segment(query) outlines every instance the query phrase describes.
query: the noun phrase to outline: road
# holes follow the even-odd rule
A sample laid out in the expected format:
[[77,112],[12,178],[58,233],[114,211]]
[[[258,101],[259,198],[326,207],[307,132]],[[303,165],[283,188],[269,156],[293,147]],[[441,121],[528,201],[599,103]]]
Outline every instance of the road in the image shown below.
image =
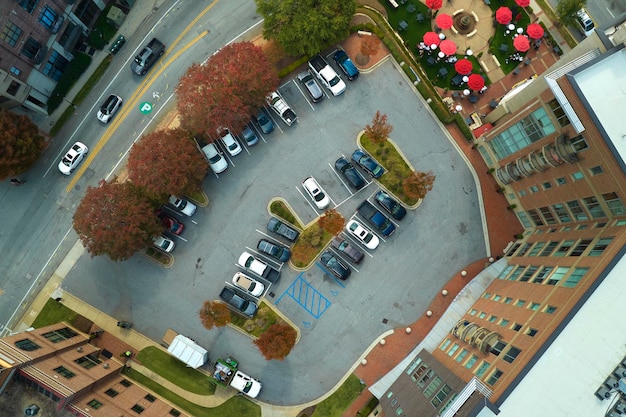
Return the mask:
[[[609,24],[613,19],[621,14],[626,12],[626,2],[622,0],[596,0],[592,1],[588,1],[585,7],[595,23],[596,27],[601,28]],[[583,39],[584,35],[574,26],[567,27],[578,42],[579,42]],[[559,2],[558,0],[547,0],[551,7],[555,10]]]

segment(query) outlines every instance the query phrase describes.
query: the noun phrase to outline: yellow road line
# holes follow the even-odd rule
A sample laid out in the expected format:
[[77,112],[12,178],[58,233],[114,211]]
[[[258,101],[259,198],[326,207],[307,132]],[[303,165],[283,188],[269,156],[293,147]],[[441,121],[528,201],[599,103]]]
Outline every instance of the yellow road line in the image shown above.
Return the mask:
[[[98,154],[107,143],[130,112],[137,104],[140,98],[167,68],[181,55],[194,45],[208,33],[206,29],[179,51],[168,57],[169,54],[166,52],[167,61],[148,77],[143,81],[128,100],[124,102],[119,114],[114,119],[96,145],[89,149],[89,154],[79,169],[75,171],[74,175],[66,188],[67,194],[71,191]],[[181,33],[172,44],[170,50],[174,49],[181,40],[205,14],[217,4],[220,0],[215,0],[201,12]]]

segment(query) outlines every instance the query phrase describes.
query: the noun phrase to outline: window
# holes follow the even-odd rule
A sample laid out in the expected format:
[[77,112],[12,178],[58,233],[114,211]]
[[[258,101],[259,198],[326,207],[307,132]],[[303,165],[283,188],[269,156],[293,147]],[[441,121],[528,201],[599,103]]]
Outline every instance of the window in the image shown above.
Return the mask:
[[570,124],[570,122],[567,116],[561,107],[557,99],[554,99],[547,103],[549,107],[560,126],[563,127]]
[[544,224],[537,210],[533,209],[528,209],[527,212],[530,218],[536,226],[540,226],[544,225]]
[[518,299],[515,304],[516,307],[523,307],[526,303],[526,301],[522,299]]
[[547,281],[547,285],[557,285],[560,280],[567,274],[570,268],[568,267],[558,267],[555,272],[551,275],[549,280]]
[[555,179],[555,183],[560,186],[565,185],[567,183],[567,179],[564,177],[560,177]]
[[602,228],[606,226],[607,224],[607,222],[598,222],[594,224],[594,228]]
[[522,325],[518,323],[514,323],[511,327],[511,329],[515,331],[519,331],[522,327]]
[[9,95],[16,96],[21,86],[21,85],[19,82],[15,81],[11,81],[10,85],[9,86],[6,91]]
[[19,68],[12,66],[10,69],[10,71],[13,75],[18,76],[21,74],[21,70]]
[[571,275],[565,281],[562,286],[565,287],[572,288],[576,286],[581,279],[582,279],[589,269],[588,267],[584,267],[580,268],[575,268]]
[[518,193],[519,197],[523,197],[527,195],[527,192],[524,190],[520,190]]
[[615,225],[618,226],[625,226],[626,224],[626,220],[619,220],[615,222]]
[[489,322],[493,323],[497,321],[498,317],[494,315],[491,315],[488,320]]
[[29,37],[25,43],[21,50],[21,54],[32,60],[36,57],[41,48],[41,44],[33,38]]
[[532,302],[531,302],[529,306],[529,310],[530,309],[533,311],[535,311],[539,309],[540,303]]
[[403,409],[399,407],[396,411],[396,415],[399,416],[401,416],[403,413]]
[[532,282],[535,283],[541,284],[553,269],[553,267],[549,266],[551,267],[543,267],[539,272],[534,278]]
[[131,410],[135,411],[137,414],[141,414],[144,410],[144,408],[138,404],[135,404],[132,408],[131,406]]
[[613,215],[616,216],[622,215],[626,213],[626,209],[620,199],[615,192],[611,192],[613,193],[608,193],[602,194],[604,201]]
[[491,294],[489,293],[484,293],[482,296],[482,298],[487,299],[491,298]]
[[528,251],[532,245],[532,243],[526,243],[522,248],[522,249],[515,255],[520,257],[525,255]]
[[490,363],[483,361],[476,370],[475,373],[475,375],[479,378],[483,377],[485,373],[490,366]]
[[424,391],[424,395],[428,398],[432,397],[439,388],[443,382],[441,378],[439,377],[435,377],[432,381],[427,387]]
[[87,403],[88,405],[89,406],[94,409],[99,409],[103,404],[96,400],[97,399],[92,399],[91,401]]
[[511,271],[514,267],[514,265],[507,265],[498,276],[498,279],[502,279],[506,277]]
[[579,152],[583,150],[588,149],[588,145],[582,135],[577,136],[570,139],[570,142],[577,152]]
[[68,379],[74,377],[75,375],[74,373],[70,371],[66,368],[62,366],[58,366],[60,367],[54,368],[54,371],[58,373]]
[[462,349],[462,350],[457,356],[455,359],[456,362],[458,363],[462,362],[469,352],[465,349]]
[[171,409],[169,412],[169,414],[175,417],[179,417],[181,413],[179,413],[181,412],[175,409]]
[[540,256],[550,256],[559,243],[558,241],[550,241],[545,248],[541,253]]
[[435,374],[433,370],[428,370],[420,381],[417,382],[418,387],[423,388],[429,383],[431,379]]
[[41,348],[40,347],[40,346],[36,344],[36,343],[29,339],[23,339],[15,342],[16,347],[22,350],[27,351],[33,351]]
[[526,282],[530,280],[530,279],[535,273],[538,269],[538,267],[536,266],[529,266],[522,276],[519,280],[521,282]]
[[590,173],[594,176],[602,174],[604,172],[602,166],[596,166],[589,169]]
[[110,397],[113,398],[119,394],[117,391],[112,388],[109,388],[109,389],[105,391],[105,394]]
[[488,385],[493,386],[498,380],[502,375],[504,373],[498,369],[496,369],[486,381]]
[[508,319],[502,319],[499,323],[500,326],[505,327],[508,325],[509,321]]
[[548,314],[552,314],[556,311],[557,307],[548,305],[544,308],[544,312]]
[[459,345],[455,343],[450,349],[448,352],[448,356],[452,357],[455,354],[459,347]]
[[502,297],[499,295],[494,295],[493,300],[493,301],[498,302],[499,302]]
[[48,76],[58,82],[66,67],[70,63],[64,57],[55,50],[51,54],[49,59],[45,65],[42,72]]
[[97,358],[97,353],[95,353],[76,359],[74,362],[79,365],[86,369],[89,369],[102,362]]
[[470,310],[469,314],[473,316],[475,316],[477,312],[477,310],[475,309],[471,309],[473,310]]
[[532,225],[529,220],[527,214],[524,212],[518,211],[520,212],[515,212],[515,213],[519,219],[521,224],[526,228],[530,228]]
[[517,280],[520,275],[524,270],[527,267],[525,266],[518,266],[508,279],[509,280],[513,281]]
[[614,238],[613,237],[609,237],[607,238],[603,238],[598,241],[591,250],[588,255],[589,256],[600,256],[605,250]]
[[542,186],[544,190],[548,190],[548,189],[552,188],[552,184],[548,181],[549,182],[544,182],[542,185]]
[[586,224],[582,224],[577,226],[576,230],[584,230],[588,228],[588,225]]
[[581,180],[585,177],[581,171],[577,171],[572,174],[571,173],[571,177],[574,181]]
[[578,243],[574,249],[569,255],[570,256],[580,256],[584,253],[587,248],[591,243],[593,239],[583,239]]
[[48,29],[52,29],[57,20],[57,14],[50,6],[46,5],[43,10],[42,10],[38,20],[42,25]]
[[58,342],[72,338],[78,335],[78,334],[69,328],[67,327],[42,334],[47,339],[53,343],[58,343]]
[[550,225],[557,224],[557,222],[549,207],[540,207],[539,210],[543,216],[545,220],[546,224]]
[[529,252],[528,256],[537,256],[541,250],[545,245],[545,242],[537,242],[530,252]]
[[126,387],[130,387],[132,384],[131,382],[125,379],[122,379],[120,382],[120,384]]
[[422,365],[413,373],[412,378],[415,381],[421,380],[421,378],[428,369],[429,369],[427,365],[423,364],[425,365]]
[[559,219],[560,222],[563,223],[571,222],[571,218],[567,210],[563,204],[559,203],[557,204],[553,204],[552,207],[556,215]]
[[592,196],[591,197],[583,198],[583,202],[584,202],[592,218],[598,218],[607,217],[604,211],[600,205],[596,197]]
[[498,340],[494,346],[490,347],[489,352],[495,356],[498,356],[506,346],[507,344],[502,341]]
[[148,394],[144,397],[147,401],[152,402],[156,401],[156,397],[150,394]]
[[0,39],[6,41],[9,45],[13,47],[16,45],[19,38],[23,30],[11,22],[8,22],[5,26],[1,35],[0,34]]
[[533,337],[537,334],[538,330],[533,328],[528,328],[526,332],[526,335]]
[[505,303],[503,304],[511,304],[511,303],[513,299],[510,297],[506,297],[503,302]]
[[544,137],[556,131],[556,130],[544,108],[543,107],[536,110],[488,142],[488,144],[499,160],[502,159],[540,140]]
[[512,256],[514,252],[518,251],[517,250],[521,245],[520,243],[516,243],[507,251],[506,256]]
[[444,385],[437,393],[433,399],[431,400],[431,404],[436,408],[442,403],[449,394],[451,392],[451,388],[447,385]]
[[535,193],[539,192],[539,188],[537,186],[533,185],[529,187],[530,194],[531,193]]
[[508,350],[503,358],[503,360],[509,363],[513,363],[514,361],[521,352],[521,350],[520,349],[513,346]]
[[445,351],[451,343],[451,340],[447,339],[442,343],[441,347],[440,345],[440,350]]
[[588,217],[579,203],[578,200],[575,200],[567,202],[567,205],[575,219],[578,221],[581,221],[588,220]]
[[478,318],[483,319],[486,317],[486,313],[485,312],[481,312],[478,316]]
[[472,355],[468,360],[465,365],[466,370],[467,369],[471,369],[474,365],[477,362],[478,358],[476,355]]
[[561,244],[556,252],[555,252],[553,256],[560,257],[562,257],[566,255],[571,249],[575,242],[574,240],[566,240]]
[[407,367],[406,372],[408,375],[412,374],[415,369],[421,364],[422,360],[422,359],[418,357],[413,362],[412,360],[411,364]]
[[37,4],[39,0],[19,0],[19,5],[30,14],[32,13]]

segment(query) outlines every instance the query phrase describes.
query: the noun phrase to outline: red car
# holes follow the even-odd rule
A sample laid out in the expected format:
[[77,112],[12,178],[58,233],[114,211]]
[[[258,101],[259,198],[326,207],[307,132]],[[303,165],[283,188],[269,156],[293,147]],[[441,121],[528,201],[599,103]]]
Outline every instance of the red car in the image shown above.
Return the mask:
[[180,235],[184,229],[184,225],[179,221],[167,215],[167,214],[160,210],[156,212],[157,217],[161,220],[163,225],[167,231],[176,235]]

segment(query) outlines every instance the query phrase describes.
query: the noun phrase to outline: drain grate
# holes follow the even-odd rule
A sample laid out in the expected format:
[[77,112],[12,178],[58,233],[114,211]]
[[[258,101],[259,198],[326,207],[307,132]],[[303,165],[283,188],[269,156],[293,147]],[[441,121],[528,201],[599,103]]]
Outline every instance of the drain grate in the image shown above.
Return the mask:
[[383,317],[382,322],[383,324],[387,324],[388,323],[388,319],[384,318]]

